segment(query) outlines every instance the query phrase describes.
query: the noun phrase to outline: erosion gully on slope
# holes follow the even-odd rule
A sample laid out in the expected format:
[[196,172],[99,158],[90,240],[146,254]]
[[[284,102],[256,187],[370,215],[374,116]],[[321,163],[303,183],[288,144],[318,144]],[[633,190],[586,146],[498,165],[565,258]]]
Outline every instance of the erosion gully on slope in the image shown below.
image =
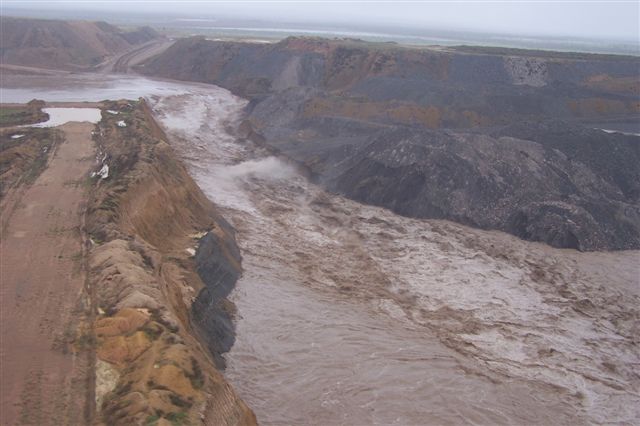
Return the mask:
[[155,98],[154,109],[202,189],[219,205],[236,228],[243,256],[244,273],[232,297],[238,308],[236,344],[227,355],[227,376],[265,424],[297,423],[338,424],[343,423],[410,424],[427,422],[450,423],[498,423],[631,421],[638,416],[640,380],[636,372],[640,356],[636,340],[639,302],[637,252],[580,253],[523,241],[499,232],[479,231],[444,221],[411,219],[329,194],[307,181],[290,166],[250,143],[233,137],[233,130],[246,102],[221,89],[213,88],[193,93]]

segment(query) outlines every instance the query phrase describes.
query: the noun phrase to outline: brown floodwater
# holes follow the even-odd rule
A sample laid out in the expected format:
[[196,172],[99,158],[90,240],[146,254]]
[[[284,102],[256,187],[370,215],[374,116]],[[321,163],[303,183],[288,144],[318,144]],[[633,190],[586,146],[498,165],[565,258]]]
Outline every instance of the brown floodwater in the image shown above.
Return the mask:
[[229,134],[245,102],[224,91],[204,94],[164,97],[153,106],[203,191],[220,206],[236,228],[243,257],[244,274],[231,297],[237,306],[237,342],[228,354],[226,375],[256,412],[262,424],[496,424],[633,422],[639,415],[637,328],[639,252],[581,253],[523,241],[500,232],[479,231],[445,221],[409,219],[380,208],[362,205],[329,193],[311,183],[284,162]]
[[[246,102],[220,88],[126,77],[123,81],[101,77],[99,81],[83,75],[81,84],[69,84],[64,94],[46,100],[97,100],[106,93],[128,97],[146,96],[179,154],[183,157],[196,181],[236,228],[245,271],[230,298],[237,305],[235,346],[225,355],[228,365],[225,375],[252,408],[261,424],[480,424],[637,423],[640,416],[640,350],[638,346],[640,253],[636,251],[608,253],[580,253],[522,241],[503,233],[476,230],[445,221],[407,219],[380,208],[362,205],[329,193],[310,183],[284,162],[248,142],[236,140],[232,131]],[[10,93],[31,99],[40,89],[34,84]]]

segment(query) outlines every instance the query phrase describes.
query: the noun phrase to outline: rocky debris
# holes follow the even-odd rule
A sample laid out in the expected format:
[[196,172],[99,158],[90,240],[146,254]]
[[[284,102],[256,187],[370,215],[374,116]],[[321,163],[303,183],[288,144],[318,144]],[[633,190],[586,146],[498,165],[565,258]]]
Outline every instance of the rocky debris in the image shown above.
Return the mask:
[[102,179],[106,179],[109,175],[109,168],[107,164],[106,163],[102,165],[102,166],[99,171],[93,172],[91,173],[91,177],[99,176]]
[[470,131],[458,130],[432,130],[338,117],[310,117],[304,113],[305,104],[318,91],[301,88],[284,90],[253,105],[244,129],[247,135],[260,133],[263,143],[307,166],[316,179],[330,189],[360,201],[389,208],[398,213],[412,217],[448,219],[485,229],[499,229],[529,240],[545,242],[553,246],[589,250],[631,249],[640,247],[639,169],[640,145],[636,136],[609,133],[561,120],[544,120]]
[[548,74],[546,63],[544,60],[537,58],[515,57],[505,57],[504,62],[505,68],[511,77],[514,84],[527,85],[537,87],[541,87],[547,84]]

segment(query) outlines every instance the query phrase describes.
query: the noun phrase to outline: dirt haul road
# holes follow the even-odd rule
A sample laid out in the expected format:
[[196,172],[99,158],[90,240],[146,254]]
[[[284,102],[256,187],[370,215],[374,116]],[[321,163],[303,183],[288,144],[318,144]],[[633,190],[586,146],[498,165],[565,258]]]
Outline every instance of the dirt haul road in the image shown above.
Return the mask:
[[0,362],[1,396],[0,425],[27,424],[83,424],[92,404],[87,404],[87,395],[91,396],[91,360],[83,348],[90,344],[90,335],[84,332],[89,312],[89,302],[85,290],[85,271],[83,265],[82,221],[85,192],[83,182],[93,162],[94,146],[91,139],[92,123],[69,123],[60,127],[64,132],[65,140],[51,155],[48,167],[31,187],[26,190],[8,220],[0,242],[1,321]]
[[157,39],[146,43],[141,46],[137,46],[128,51],[109,60],[99,67],[101,72],[106,73],[129,73],[132,67],[139,64],[145,60],[151,57],[161,53],[173,44],[174,41],[166,39]]

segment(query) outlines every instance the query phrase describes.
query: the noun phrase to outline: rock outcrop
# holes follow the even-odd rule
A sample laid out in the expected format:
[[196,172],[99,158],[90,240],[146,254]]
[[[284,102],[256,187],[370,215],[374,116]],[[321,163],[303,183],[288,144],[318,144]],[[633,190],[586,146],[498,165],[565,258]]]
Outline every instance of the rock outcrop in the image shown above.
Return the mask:
[[230,350],[235,340],[232,319],[234,310],[233,306],[226,298],[233,289],[241,273],[241,258],[239,250],[233,238],[234,232],[229,225],[221,222],[222,227],[206,234],[200,241],[195,257],[198,273],[205,284],[193,303],[192,309],[194,321],[204,331],[203,338],[207,343],[219,366],[224,366],[224,361],[219,355]]

